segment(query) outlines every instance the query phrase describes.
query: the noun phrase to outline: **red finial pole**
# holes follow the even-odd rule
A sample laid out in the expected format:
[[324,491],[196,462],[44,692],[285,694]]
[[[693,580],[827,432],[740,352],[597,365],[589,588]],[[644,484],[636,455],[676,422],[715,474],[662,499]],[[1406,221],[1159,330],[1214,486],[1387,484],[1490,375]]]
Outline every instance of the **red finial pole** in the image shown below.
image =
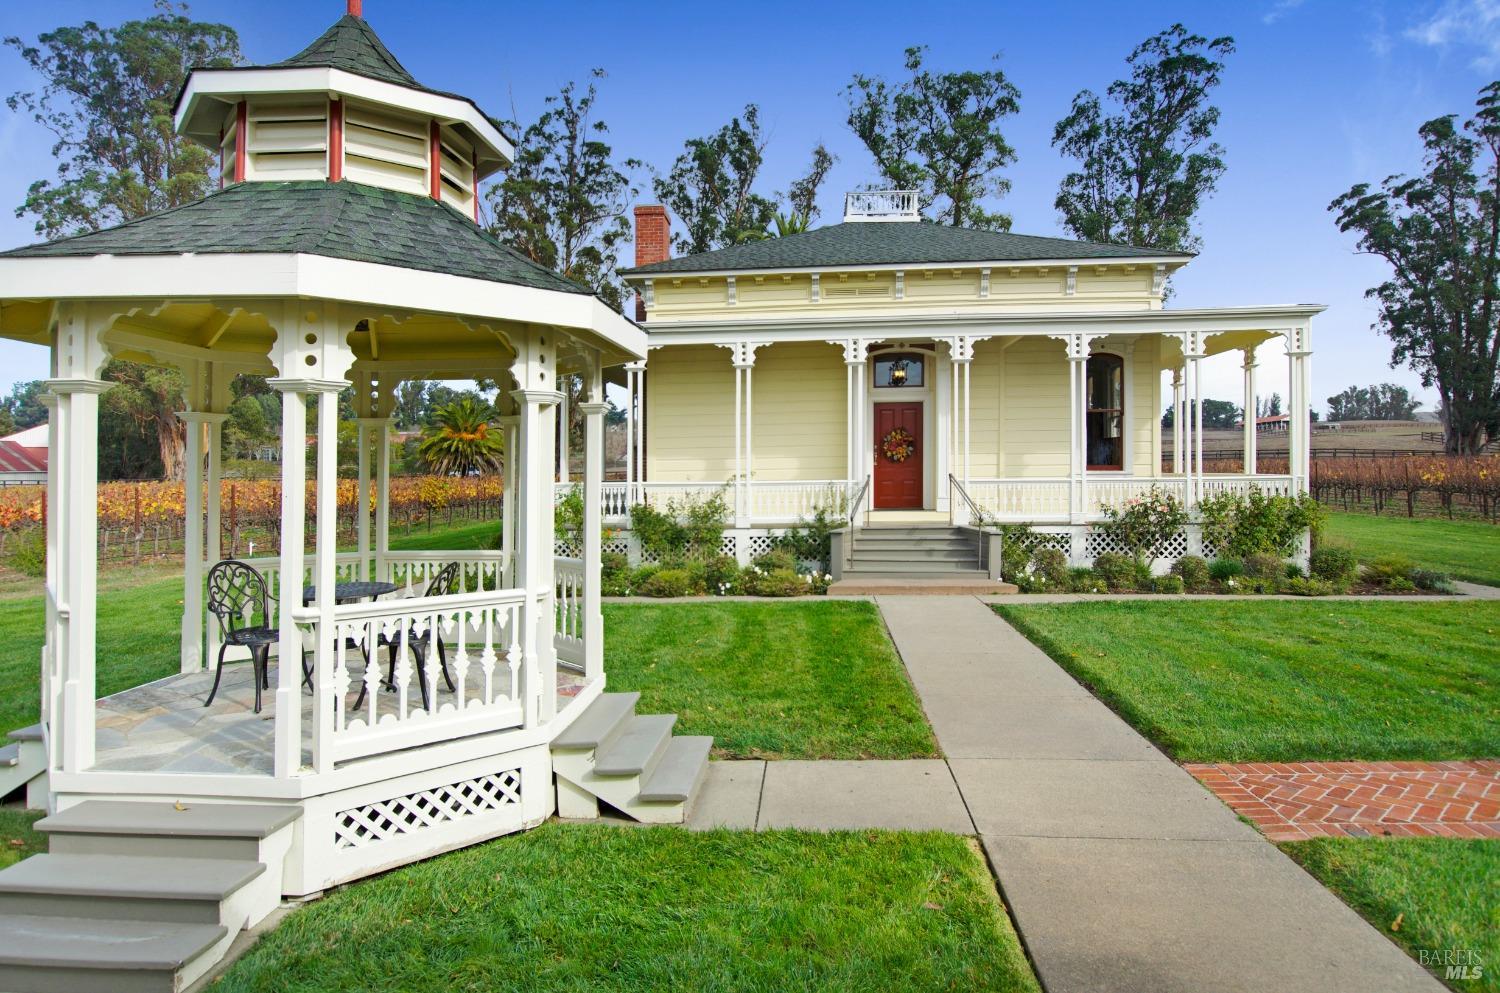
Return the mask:
[[358,17],[362,17],[362,0],[347,0],[347,13],[352,16]]

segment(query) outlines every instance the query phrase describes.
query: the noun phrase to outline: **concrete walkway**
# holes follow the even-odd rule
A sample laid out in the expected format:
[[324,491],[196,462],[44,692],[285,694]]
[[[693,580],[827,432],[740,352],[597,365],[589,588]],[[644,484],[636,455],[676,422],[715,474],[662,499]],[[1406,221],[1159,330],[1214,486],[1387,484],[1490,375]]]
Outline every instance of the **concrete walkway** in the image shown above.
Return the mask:
[[[892,598],[878,601],[1044,985],[1050,993],[1174,993],[1180,991],[1319,993],[1445,990],[1437,980],[1259,835],[976,598]],[[888,805],[921,803],[896,787],[883,794]],[[800,818],[811,818],[819,793],[802,795]]]

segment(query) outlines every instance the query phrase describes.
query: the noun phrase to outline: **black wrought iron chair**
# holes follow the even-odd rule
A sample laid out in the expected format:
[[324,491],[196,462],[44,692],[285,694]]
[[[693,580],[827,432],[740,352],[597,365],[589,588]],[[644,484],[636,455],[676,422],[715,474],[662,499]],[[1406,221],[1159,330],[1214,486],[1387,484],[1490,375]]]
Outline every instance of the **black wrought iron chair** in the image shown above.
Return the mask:
[[[430,696],[425,665],[428,650],[435,644],[442,674],[449,692],[454,692],[456,687],[447,663],[445,648],[440,632],[432,628],[419,632],[413,625],[404,632],[404,643],[413,654],[424,709],[430,707]],[[445,565],[428,584],[421,597],[432,597],[449,595],[457,591],[460,566],[456,561]],[[381,684],[385,689],[395,690],[395,670],[397,655],[403,641],[403,633],[391,635],[383,633],[378,637],[379,645],[388,649],[388,674]],[[353,709],[358,710],[365,700],[367,685],[363,683]]]
[[[255,692],[254,712],[259,713],[262,708],[262,689],[269,688],[268,661],[270,647],[279,640],[279,631],[270,625],[270,603],[276,600],[270,593],[264,577],[250,565],[237,560],[226,560],[213,565],[207,576],[207,608],[218,620],[221,641],[213,687],[204,705],[209,707],[215,698],[222,677],[227,647],[244,647],[249,649],[254,670]],[[303,655],[304,682],[309,677]]]

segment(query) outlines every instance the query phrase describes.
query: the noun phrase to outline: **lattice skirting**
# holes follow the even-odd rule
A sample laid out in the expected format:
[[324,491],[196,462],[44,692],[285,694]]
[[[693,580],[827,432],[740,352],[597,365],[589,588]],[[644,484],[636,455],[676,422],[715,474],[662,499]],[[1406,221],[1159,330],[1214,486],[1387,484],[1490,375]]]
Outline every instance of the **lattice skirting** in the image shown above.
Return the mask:
[[391,768],[391,777],[352,789],[306,798],[298,840],[289,862],[285,894],[306,894],[541,823],[555,808],[550,751],[544,743],[506,750],[502,737],[478,736],[465,748],[473,757],[431,768],[422,768],[423,749],[381,757],[382,768]]
[[338,849],[358,848],[376,844],[442,824],[520,803],[521,785],[521,769],[510,769],[339,811],[333,819],[334,847]]
[[[757,557],[773,549],[776,536],[783,533],[784,529],[751,528],[727,530],[720,543],[720,554],[733,556],[742,564],[748,564]],[[629,530],[614,532],[614,537],[605,539],[603,550],[625,554],[632,567],[658,563],[658,556],[641,548]],[[555,541],[555,555],[578,558],[581,553],[578,543],[560,539]],[[809,571],[820,567],[821,563],[801,562],[801,569]]]

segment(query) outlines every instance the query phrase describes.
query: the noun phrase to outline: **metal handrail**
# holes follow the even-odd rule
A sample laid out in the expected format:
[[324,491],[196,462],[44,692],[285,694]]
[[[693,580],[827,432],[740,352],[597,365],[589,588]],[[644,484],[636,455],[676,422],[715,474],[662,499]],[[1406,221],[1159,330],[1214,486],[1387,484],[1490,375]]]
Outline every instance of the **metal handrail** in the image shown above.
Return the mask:
[[870,485],[871,479],[868,475],[849,504],[848,517],[850,529],[854,528],[860,509],[866,498]]
[[970,510],[970,522],[974,526],[978,548],[978,559],[982,562],[984,558],[985,546],[984,528],[985,524],[985,517],[983,512],[952,473],[948,475],[951,491],[956,490]]

